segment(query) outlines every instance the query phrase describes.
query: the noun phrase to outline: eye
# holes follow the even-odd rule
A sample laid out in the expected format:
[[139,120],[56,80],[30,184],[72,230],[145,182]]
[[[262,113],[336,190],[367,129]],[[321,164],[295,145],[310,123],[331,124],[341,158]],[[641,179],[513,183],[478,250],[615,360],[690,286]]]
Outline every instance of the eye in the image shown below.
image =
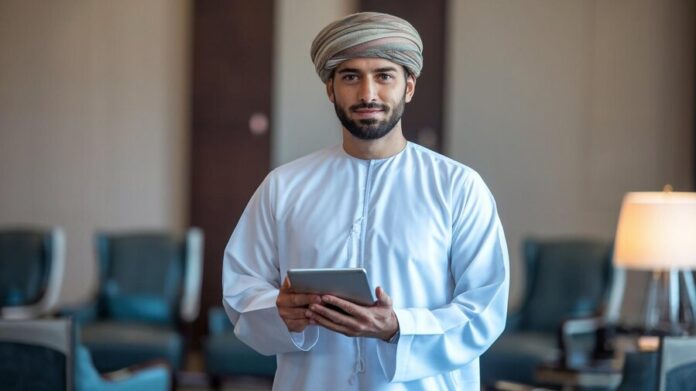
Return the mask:
[[355,74],[345,74],[342,76],[342,80],[346,82],[352,82],[357,80],[358,78],[359,77]]
[[379,74],[378,75],[378,79],[381,81],[390,81],[395,78],[394,77],[394,76],[388,73],[381,73]]

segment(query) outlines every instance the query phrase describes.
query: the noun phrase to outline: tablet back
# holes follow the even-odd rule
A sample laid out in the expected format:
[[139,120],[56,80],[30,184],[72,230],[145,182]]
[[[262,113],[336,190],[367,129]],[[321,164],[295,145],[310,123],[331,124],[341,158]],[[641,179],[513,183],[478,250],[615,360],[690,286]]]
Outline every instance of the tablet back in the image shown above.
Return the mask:
[[298,293],[306,293],[329,294],[346,299],[361,305],[372,305],[376,300],[374,293],[370,286],[365,269],[361,268],[340,268],[326,269],[319,268],[315,269],[292,269],[288,270],[288,276],[293,290]]

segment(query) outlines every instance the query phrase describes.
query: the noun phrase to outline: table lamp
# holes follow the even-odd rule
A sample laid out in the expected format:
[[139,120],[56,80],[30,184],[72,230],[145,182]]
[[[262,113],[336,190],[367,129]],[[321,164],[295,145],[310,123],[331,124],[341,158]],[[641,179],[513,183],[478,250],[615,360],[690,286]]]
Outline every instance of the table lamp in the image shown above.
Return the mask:
[[[692,271],[696,266],[696,193],[672,192],[670,187],[666,186],[664,192],[632,192],[625,195],[622,205],[617,230],[613,262],[616,266],[631,269],[643,270],[652,272],[645,305],[645,331],[672,334],[684,334],[693,328],[696,317],[696,293]],[[687,297],[686,301],[681,300],[682,295]]]

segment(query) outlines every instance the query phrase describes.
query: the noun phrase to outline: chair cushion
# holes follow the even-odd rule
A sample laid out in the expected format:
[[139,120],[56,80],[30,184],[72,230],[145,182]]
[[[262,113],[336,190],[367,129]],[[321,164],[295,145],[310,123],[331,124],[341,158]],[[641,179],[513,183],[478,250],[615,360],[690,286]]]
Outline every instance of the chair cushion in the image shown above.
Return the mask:
[[124,294],[105,297],[104,303],[110,318],[117,320],[128,321],[136,321],[147,322],[155,324],[164,324],[173,323],[174,321],[170,303],[164,298],[160,296],[134,295]]
[[533,374],[537,366],[543,362],[557,360],[560,356],[560,352],[557,347],[557,342],[554,334],[521,331],[505,333],[483,354],[480,360],[481,374],[481,383],[491,385],[498,380],[504,380],[528,384],[535,384]]
[[183,352],[183,340],[173,327],[168,327],[142,323],[106,321],[99,321],[83,326],[81,333],[82,342],[91,351],[94,364],[98,371],[103,372],[116,370],[148,360],[161,358],[167,360],[174,369],[181,368]]
[[214,375],[229,376],[263,376],[270,377],[274,376],[276,369],[276,358],[273,356],[265,356],[255,351],[237,339],[232,331],[230,331],[208,337],[204,342],[205,358],[207,372]]
[[84,346],[78,346],[76,350],[75,387],[75,391],[97,391],[101,390],[116,391],[167,391],[171,389],[170,380],[170,374],[165,367],[157,367],[144,369],[134,373],[129,373],[126,377],[113,381],[103,379],[99,373],[95,370],[90,353]]

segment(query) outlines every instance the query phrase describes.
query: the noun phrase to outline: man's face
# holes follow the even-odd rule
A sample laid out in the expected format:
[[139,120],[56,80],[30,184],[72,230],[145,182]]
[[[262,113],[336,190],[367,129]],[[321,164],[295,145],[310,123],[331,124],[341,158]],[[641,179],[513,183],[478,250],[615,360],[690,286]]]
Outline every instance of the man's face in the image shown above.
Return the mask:
[[415,81],[412,76],[408,76],[402,66],[387,60],[375,58],[358,58],[343,62],[336,68],[333,78],[327,82],[327,91],[329,98],[334,105],[338,117],[342,124],[353,136],[365,140],[379,139],[389,133],[399,122],[403,114],[405,103],[411,101],[415,87]]

